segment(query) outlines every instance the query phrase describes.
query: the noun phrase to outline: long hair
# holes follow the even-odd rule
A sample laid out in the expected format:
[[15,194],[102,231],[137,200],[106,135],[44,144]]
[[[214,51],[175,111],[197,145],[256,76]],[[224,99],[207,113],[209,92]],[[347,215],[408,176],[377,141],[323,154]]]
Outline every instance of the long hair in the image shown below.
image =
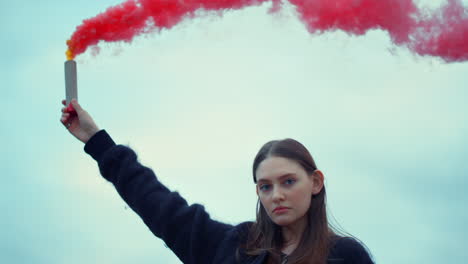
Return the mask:
[[[337,235],[329,225],[327,218],[326,205],[326,191],[324,185],[320,192],[312,196],[311,203],[309,208],[306,214],[307,218],[307,224],[297,248],[288,256],[288,264],[325,264],[332,242]],[[256,222],[249,228],[246,243],[241,245],[243,249],[248,256],[256,256],[266,251],[269,253],[268,264],[279,264],[281,257],[281,249],[283,246],[283,241],[280,227],[271,220],[259,199],[257,205],[257,209]],[[269,157],[283,157],[294,161],[301,165],[310,176],[317,168],[314,160],[309,152],[302,144],[295,140],[291,139],[268,141],[259,151],[254,160],[253,167],[253,176],[255,184],[256,182],[256,172],[259,165],[262,161]]]

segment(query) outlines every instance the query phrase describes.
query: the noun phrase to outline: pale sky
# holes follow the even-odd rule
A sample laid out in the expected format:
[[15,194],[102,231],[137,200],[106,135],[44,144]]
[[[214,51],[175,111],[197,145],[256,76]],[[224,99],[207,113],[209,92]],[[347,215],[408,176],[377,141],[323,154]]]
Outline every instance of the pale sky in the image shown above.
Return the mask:
[[[171,189],[178,191],[191,203],[202,203],[213,218],[233,224],[255,219],[256,195],[251,173],[253,158],[261,146],[269,140],[289,137],[297,139],[309,149],[326,178],[329,211],[344,230],[361,239],[371,251],[377,263],[387,264],[440,263],[463,263],[468,257],[465,244],[467,231],[468,137],[468,62],[447,64],[436,58],[415,56],[403,48],[392,45],[386,32],[375,30],[358,37],[339,32],[311,35],[288,7],[277,15],[268,14],[269,4],[226,13],[223,17],[207,17],[186,21],[170,30],[137,38],[131,43],[100,44],[100,54],[89,51],[77,57],[79,101],[101,127],[107,130],[117,143],[131,146],[144,164],[154,169],[160,180]],[[135,213],[125,205],[111,184],[100,176],[96,163],[83,150],[83,144],[71,136],[60,123],[60,102],[65,96],[63,66],[67,40],[82,20],[94,16],[121,1],[30,1],[0,3],[2,39],[0,67],[3,94],[0,98],[3,143],[6,148],[0,154],[3,180],[0,204],[4,213],[1,222],[0,263],[158,263],[179,264],[178,258],[154,236]],[[425,0],[421,5],[435,7],[434,1]]]

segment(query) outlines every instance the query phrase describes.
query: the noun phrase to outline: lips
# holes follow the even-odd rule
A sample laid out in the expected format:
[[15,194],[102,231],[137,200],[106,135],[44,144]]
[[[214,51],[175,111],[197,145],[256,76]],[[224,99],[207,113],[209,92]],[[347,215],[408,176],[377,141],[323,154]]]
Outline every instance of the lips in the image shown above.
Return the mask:
[[276,207],[273,211],[273,213],[281,213],[285,212],[290,208],[280,206],[278,207]]

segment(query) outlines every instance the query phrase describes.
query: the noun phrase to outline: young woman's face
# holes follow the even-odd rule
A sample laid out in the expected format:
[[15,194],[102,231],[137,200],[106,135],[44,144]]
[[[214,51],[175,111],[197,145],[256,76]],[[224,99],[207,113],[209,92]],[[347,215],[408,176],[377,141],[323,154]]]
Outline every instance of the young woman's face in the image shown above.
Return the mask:
[[303,218],[310,206],[312,195],[319,193],[323,185],[323,174],[317,169],[313,175],[308,175],[304,168],[296,162],[287,158],[277,157],[269,157],[260,163],[256,172],[257,184],[257,193],[261,202],[272,221],[278,225],[283,226],[287,226],[295,223]]

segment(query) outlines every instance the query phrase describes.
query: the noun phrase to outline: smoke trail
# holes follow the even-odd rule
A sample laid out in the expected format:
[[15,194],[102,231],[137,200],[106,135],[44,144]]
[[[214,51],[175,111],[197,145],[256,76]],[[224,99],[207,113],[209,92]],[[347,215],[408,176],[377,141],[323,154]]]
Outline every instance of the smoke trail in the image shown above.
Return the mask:
[[[340,30],[356,35],[362,35],[373,29],[380,29],[388,32],[394,44],[407,47],[414,52],[422,56],[437,56],[448,62],[463,61],[468,60],[468,9],[462,5],[461,0],[450,0],[443,6],[433,12],[424,12],[418,9],[412,0],[288,0],[295,7],[300,18],[311,33],[321,33],[329,31]],[[217,11],[235,10],[250,6],[259,5],[265,2],[273,2],[272,12],[280,10],[282,4],[281,0],[135,0],[128,0],[121,4],[110,8],[95,17],[83,21],[67,42],[68,48],[67,55],[68,59],[72,59],[100,41],[130,41],[139,34],[172,27],[187,18],[194,18],[197,10]]]
[[130,42],[134,36],[157,29],[170,28],[180,22],[185,18],[194,18],[196,10],[208,10],[221,11],[231,9],[239,9],[249,6],[257,5],[270,0],[224,0],[220,1],[206,0],[129,0],[119,5],[108,8],[105,12],[84,21],[76,30],[67,42],[68,48],[66,54],[68,59],[72,59],[76,56],[86,51],[89,46],[96,45],[101,40],[109,42],[116,41],[123,41]]

